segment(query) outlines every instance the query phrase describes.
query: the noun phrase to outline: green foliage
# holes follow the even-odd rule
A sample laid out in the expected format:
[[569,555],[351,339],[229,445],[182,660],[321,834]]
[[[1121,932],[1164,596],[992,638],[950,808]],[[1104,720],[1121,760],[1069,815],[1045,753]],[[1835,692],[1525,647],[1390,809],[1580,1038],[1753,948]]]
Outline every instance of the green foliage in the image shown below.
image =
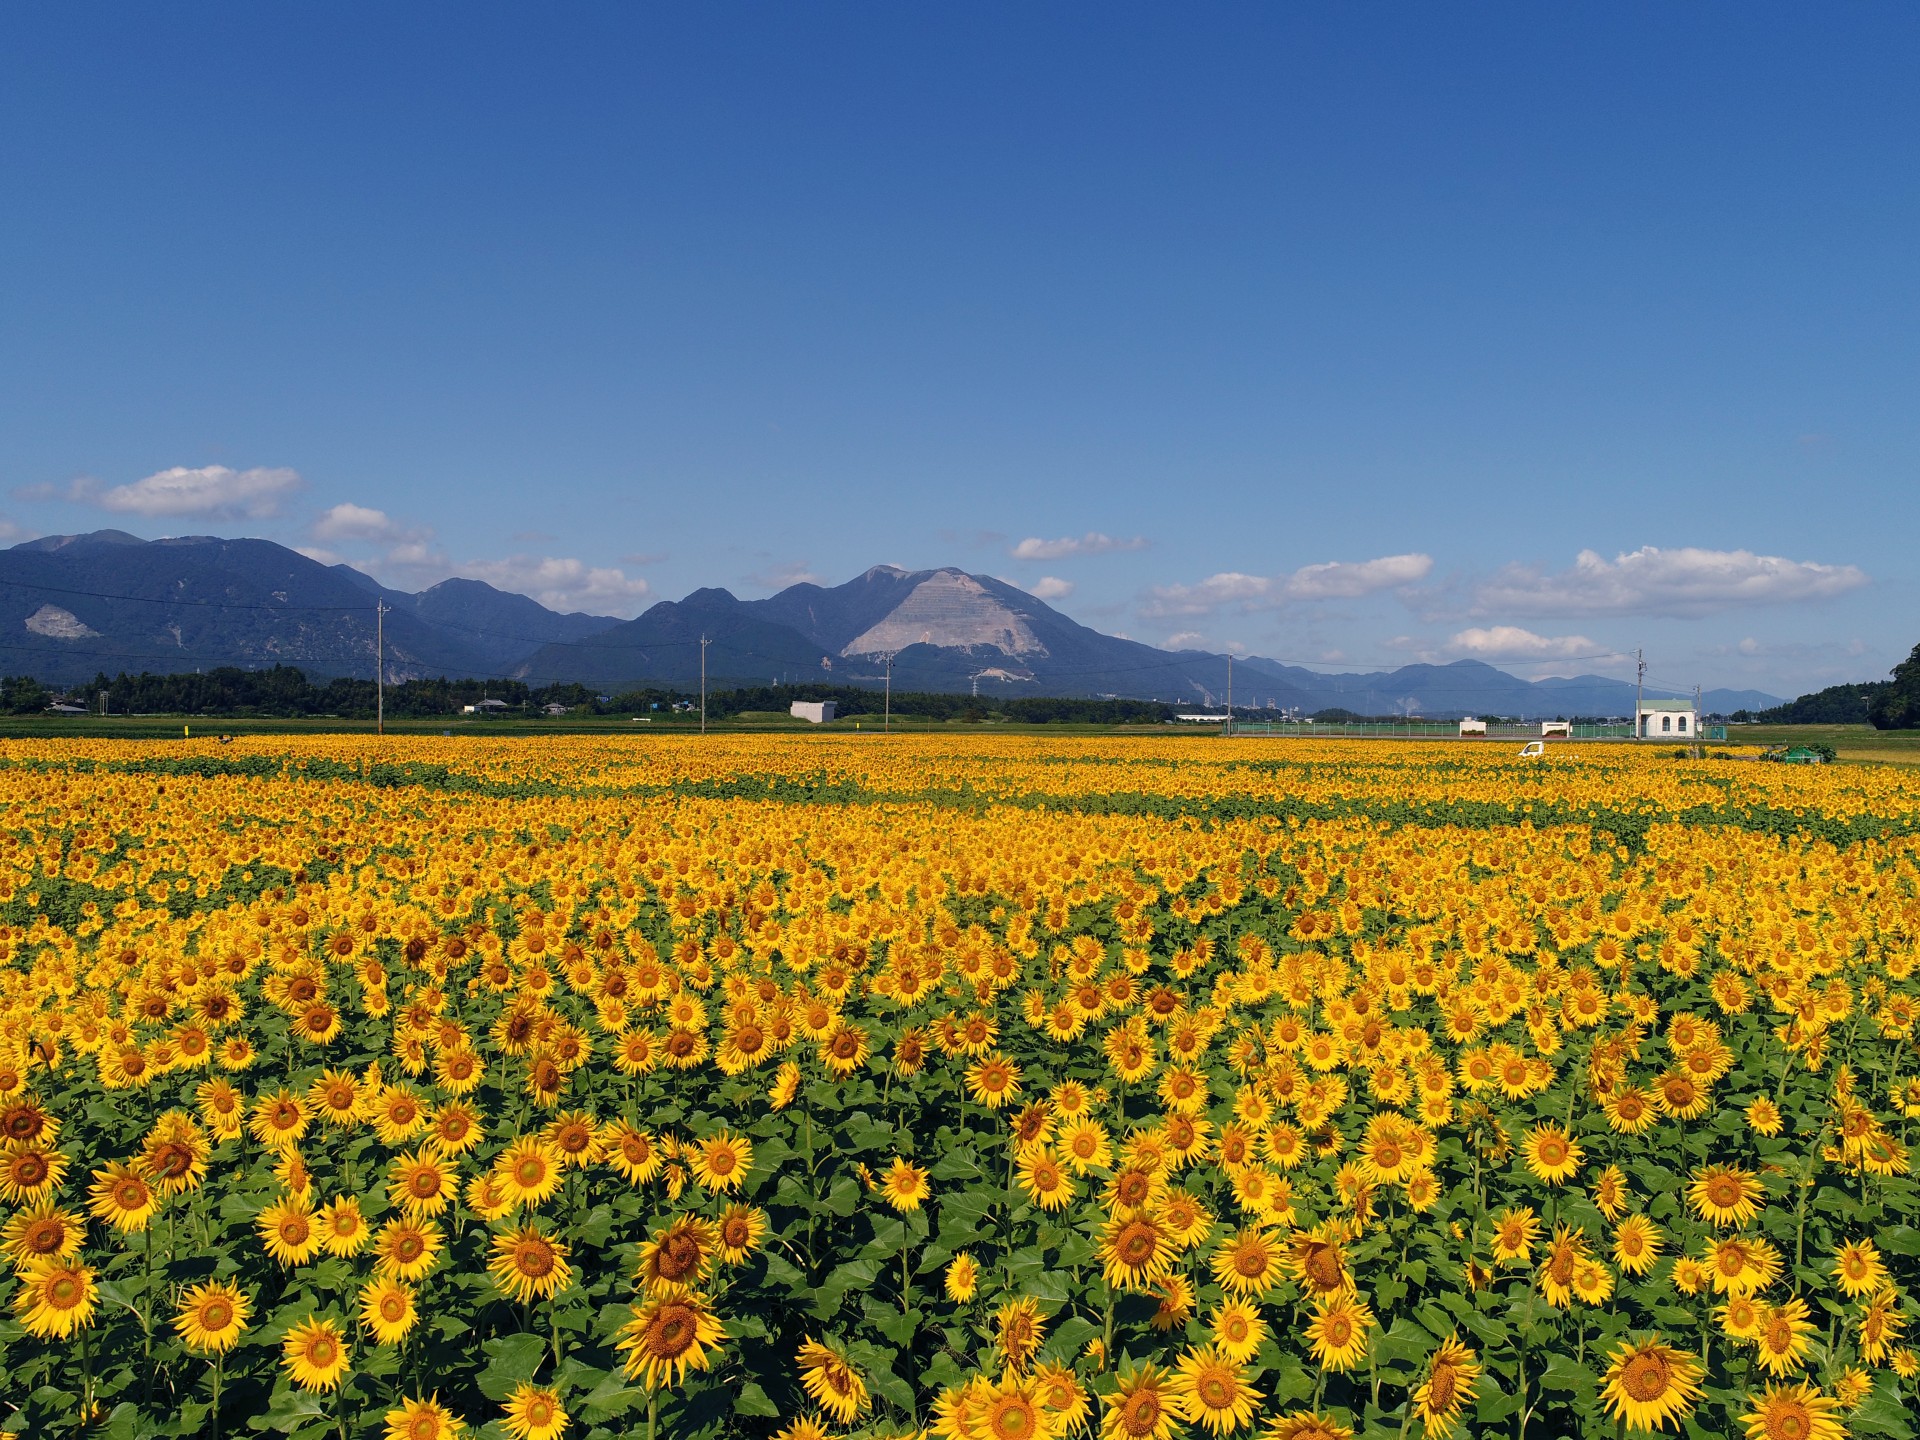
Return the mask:
[[1920,644],[1916,644],[1908,658],[1893,669],[1891,681],[1882,692],[1875,696],[1869,705],[1868,720],[1879,730],[1920,728]]
[[1761,724],[1868,724],[1871,703],[1890,687],[1887,681],[1836,685],[1798,698],[1785,704],[1738,718]]

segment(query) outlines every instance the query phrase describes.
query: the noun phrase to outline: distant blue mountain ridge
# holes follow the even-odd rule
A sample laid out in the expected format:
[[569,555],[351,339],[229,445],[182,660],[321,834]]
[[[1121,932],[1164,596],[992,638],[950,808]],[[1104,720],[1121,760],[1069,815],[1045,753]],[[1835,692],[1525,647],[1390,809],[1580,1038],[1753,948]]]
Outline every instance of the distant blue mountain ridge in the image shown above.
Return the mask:
[[[662,601],[632,620],[550,610],[532,599],[470,579],[449,579],[417,594],[391,589],[347,565],[326,565],[269,540],[196,536],[147,541],[117,530],[43,538],[0,550],[0,671],[71,685],[105,674],[294,665],[316,678],[373,673],[376,603],[384,601],[387,674],[393,680],[430,676],[515,678],[534,683],[579,682],[609,690],[635,686],[688,687],[699,681],[703,636],[708,683],[715,687],[816,682],[862,685],[883,683],[889,661],[895,689],[1031,696],[1120,696],[1218,708],[1227,699],[1228,657],[1195,650],[1171,651],[1093,631],[1005,581],[952,568],[913,571],[880,565],[837,587],[798,583],[766,599],[742,601],[724,589],[700,589],[678,601]],[[1599,675],[1529,681],[1477,661],[1410,665],[1385,673],[1332,674],[1258,657],[1235,657],[1231,670],[1235,706],[1435,717],[1494,714],[1526,718],[1630,713],[1634,687]],[[1765,708],[1782,702],[1764,691],[1715,689],[1703,696],[1709,712]]]

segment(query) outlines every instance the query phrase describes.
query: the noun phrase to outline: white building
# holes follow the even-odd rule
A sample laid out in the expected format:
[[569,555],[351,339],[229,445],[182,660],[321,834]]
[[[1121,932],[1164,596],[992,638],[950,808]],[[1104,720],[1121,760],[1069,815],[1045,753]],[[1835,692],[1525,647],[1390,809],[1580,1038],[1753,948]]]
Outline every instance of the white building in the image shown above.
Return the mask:
[[1698,729],[1698,715],[1692,702],[1680,699],[1651,699],[1642,701],[1638,708],[1637,735],[1641,738],[1668,739],[1679,738],[1694,739]]
[[463,706],[461,714],[490,714],[508,710],[510,707],[507,702],[494,698],[485,698],[477,703]]
[[815,702],[795,701],[790,704],[790,715],[817,724],[833,721],[837,713],[837,702],[829,701]]
[[1457,733],[1461,736],[1477,735],[1484,737],[1487,733],[1487,721],[1468,717],[1460,720]]
[[1541,734],[1543,738],[1550,737],[1560,737],[1571,738],[1571,723],[1566,721],[1542,721],[1541,726]]

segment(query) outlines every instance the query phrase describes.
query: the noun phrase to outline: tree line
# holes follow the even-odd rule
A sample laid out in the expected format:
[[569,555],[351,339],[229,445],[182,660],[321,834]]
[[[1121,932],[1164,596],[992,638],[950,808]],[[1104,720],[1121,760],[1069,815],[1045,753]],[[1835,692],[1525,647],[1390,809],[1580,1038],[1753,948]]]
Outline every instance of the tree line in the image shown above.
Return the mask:
[[1920,728],[1920,645],[1916,645],[1907,659],[1893,668],[1890,680],[1835,685],[1797,698],[1783,705],[1754,713],[1741,712],[1732,717],[1768,724],[1870,724],[1881,730]]
[[[223,667],[193,673],[97,675],[89,685],[59,692],[26,675],[0,679],[0,712],[17,715],[41,713],[58,700],[99,712],[103,695],[108,713],[234,718],[372,718],[379,700],[373,680],[360,678],[311,679],[295,666],[256,670]],[[698,690],[651,686],[607,696],[576,683],[535,686],[513,680],[436,678],[413,678],[386,686],[383,707],[388,718],[442,718],[487,701],[500,701],[506,714],[537,716],[557,704],[571,714],[608,715],[668,712],[698,704]],[[892,714],[939,720],[1006,720],[1027,723],[1154,723],[1172,720],[1176,707],[1159,702],[1061,697],[978,697],[952,694],[897,692],[890,697]],[[832,700],[842,716],[880,715],[888,702],[879,691],[857,687],[813,684],[709,691],[708,717],[723,720],[748,712],[786,711],[794,700]]]

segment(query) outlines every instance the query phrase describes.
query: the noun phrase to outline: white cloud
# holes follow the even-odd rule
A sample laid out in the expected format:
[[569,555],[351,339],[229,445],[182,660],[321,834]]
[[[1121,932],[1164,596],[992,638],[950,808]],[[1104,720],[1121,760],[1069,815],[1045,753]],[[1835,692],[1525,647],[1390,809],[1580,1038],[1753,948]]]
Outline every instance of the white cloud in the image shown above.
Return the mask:
[[1358,598],[1383,590],[1400,588],[1421,581],[1431,572],[1433,561],[1429,555],[1410,553],[1357,562],[1330,562],[1304,566],[1285,579],[1284,592],[1286,599],[1306,600]]
[[[747,582],[755,586],[777,592],[798,584],[824,584],[823,577],[811,571],[805,562],[768,566],[747,577]],[[649,563],[643,556],[628,556],[628,562],[637,564]]]
[[383,511],[343,501],[325,512],[312,524],[311,533],[314,539],[324,541],[359,540],[383,540],[400,538],[405,531]]
[[426,537],[418,537],[404,540],[392,546],[383,557],[383,563],[392,566],[437,572],[446,571],[448,564],[445,554],[430,543],[430,539]]
[[1161,647],[1168,650],[1176,650],[1196,648],[1204,641],[1205,637],[1200,631],[1180,631],[1168,636]]
[[1028,593],[1043,601],[1048,601],[1065,598],[1075,589],[1074,583],[1057,577],[1045,576],[1028,588]]
[[1143,537],[1122,539],[1091,531],[1080,537],[1064,537],[1050,540],[1034,537],[1023,538],[1008,553],[1017,560],[1051,560],[1075,556],[1086,556],[1146,549],[1149,542]]
[[82,494],[76,485],[73,498],[88,498],[106,510],[152,517],[177,516],[209,516],[263,518],[276,514],[282,498],[301,488],[304,483],[296,471],[286,468],[254,468],[238,472],[221,465],[195,468],[175,467],[152,474],[138,481],[109,488],[95,496]]
[[1287,603],[1358,598],[1385,590],[1401,589],[1422,580],[1432,569],[1432,557],[1417,552],[1357,562],[1327,562],[1308,565],[1288,574],[1272,577],[1225,571],[1192,585],[1154,586],[1141,610],[1147,616],[1197,615],[1209,613],[1225,605],[1237,604],[1247,610],[1278,607]]
[[1533,659],[1587,657],[1607,653],[1595,642],[1582,635],[1546,636],[1515,626],[1501,625],[1485,628],[1470,628],[1455,634],[1448,643],[1449,650],[1483,659]]
[[294,547],[298,553],[322,565],[331,566],[346,563],[344,556],[325,547],[309,545]]
[[1744,550],[1723,551],[1692,547],[1665,550],[1650,545],[1610,560],[1591,550],[1580,551],[1572,569],[1550,574],[1525,566],[1510,566],[1475,589],[1476,613],[1500,611],[1522,614],[1626,614],[1693,618],[1745,606],[1810,600],[1835,596],[1867,584],[1870,578],[1860,568],[1760,555]]
[[17,542],[35,538],[35,533],[25,529],[6,517],[0,515],[0,542]]
[[646,579],[628,576],[617,567],[595,567],[573,558],[513,556],[501,560],[469,562],[461,573],[504,590],[525,594],[549,608],[565,612],[579,610],[631,614],[653,593]]

